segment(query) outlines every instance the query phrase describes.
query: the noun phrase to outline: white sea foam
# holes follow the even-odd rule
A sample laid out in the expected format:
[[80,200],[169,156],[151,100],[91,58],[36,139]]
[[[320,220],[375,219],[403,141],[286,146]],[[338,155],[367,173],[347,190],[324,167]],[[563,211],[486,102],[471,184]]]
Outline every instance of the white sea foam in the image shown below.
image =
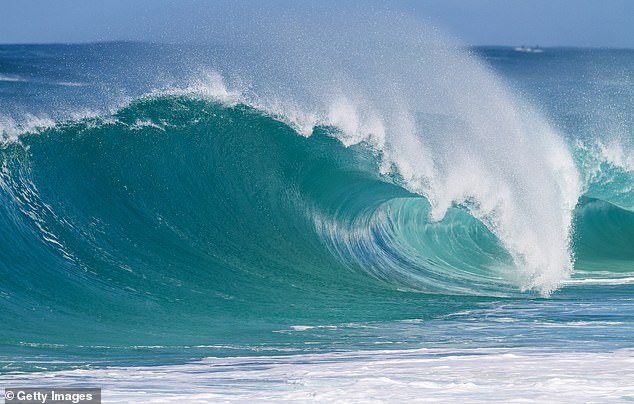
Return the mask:
[[602,155],[606,161],[618,167],[620,167],[630,172],[634,172],[634,153],[631,151],[626,149],[622,143],[613,140],[608,143],[599,143],[600,150]]
[[160,124],[153,121],[149,119],[145,119],[143,120],[136,120],[130,127],[131,129],[136,130],[141,130],[145,128],[150,128],[157,129],[165,132],[165,128],[163,124]]
[[68,87],[83,87],[89,85],[86,83],[81,82],[63,81],[55,82],[56,86],[57,85]]
[[584,193],[591,197],[595,197],[613,203],[630,210],[634,209],[634,154],[631,142],[625,141],[619,135],[613,138],[603,139],[594,139],[590,141],[577,140],[575,144],[576,152],[580,154],[579,163],[583,175]]
[[55,121],[46,115],[38,116],[31,114],[25,114],[19,121],[11,117],[0,115],[0,144],[4,143],[17,141],[20,135],[24,133],[34,133],[55,126]]
[[576,285],[621,285],[634,284],[634,277],[621,277],[619,278],[596,278],[574,279],[569,279],[564,283],[569,286]]
[[27,80],[25,78],[15,75],[0,74],[0,81],[9,82],[26,82]]
[[365,351],[302,355],[211,358],[186,364],[148,367],[112,367],[100,369],[10,374],[0,375],[0,381],[6,385],[30,387],[102,387],[104,403],[164,403],[177,401],[192,403],[223,402],[327,402],[337,403],[430,402],[549,402],[568,403],[591,402],[624,402],[634,400],[634,351],[625,349],[608,352],[545,352],[509,348],[460,350],[429,349],[390,351]]

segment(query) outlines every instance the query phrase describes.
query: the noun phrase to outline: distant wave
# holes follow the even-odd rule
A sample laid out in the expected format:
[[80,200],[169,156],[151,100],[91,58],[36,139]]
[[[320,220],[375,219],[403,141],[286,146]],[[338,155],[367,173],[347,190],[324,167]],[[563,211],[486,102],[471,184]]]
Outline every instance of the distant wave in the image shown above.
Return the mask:
[[0,72],[0,81],[9,82],[24,82],[29,81],[17,75],[9,75],[1,74]]
[[58,81],[60,82],[56,82],[53,84],[57,85],[69,87],[81,87],[86,86],[89,84],[80,82],[62,81]]

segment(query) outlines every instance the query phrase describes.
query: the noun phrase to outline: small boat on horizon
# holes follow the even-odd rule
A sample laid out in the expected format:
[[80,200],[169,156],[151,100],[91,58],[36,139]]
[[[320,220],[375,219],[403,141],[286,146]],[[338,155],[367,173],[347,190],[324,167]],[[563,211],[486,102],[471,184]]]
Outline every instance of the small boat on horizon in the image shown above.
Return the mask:
[[543,51],[538,45],[534,47],[527,47],[523,45],[522,46],[513,48],[516,51],[526,53],[542,53]]

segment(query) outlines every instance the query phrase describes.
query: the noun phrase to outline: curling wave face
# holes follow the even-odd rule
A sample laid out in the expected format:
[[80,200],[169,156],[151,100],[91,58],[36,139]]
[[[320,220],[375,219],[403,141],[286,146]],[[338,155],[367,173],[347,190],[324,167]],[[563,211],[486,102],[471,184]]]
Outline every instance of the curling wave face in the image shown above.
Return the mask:
[[[51,332],[64,334],[70,320],[83,322],[103,321],[104,333],[117,333],[113,324],[137,324],[166,333],[147,313],[170,319],[185,315],[184,320],[212,328],[234,316],[266,313],[266,317],[291,318],[295,309],[307,320],[342,301],[390,299],[402,291],[466,295],[517,295],[520,287],[508,273],[516,269],[513,256],[488,225],[469,214],[471,208],[455,205],[439,220],[432,219],[429,200],[403,187],[401,178],[381,173],[382,155],[365,143],[346,148],[337,138],[337,128],[316,127],[311,137],[303,137],[286,124],[242,104],[229,106],[213,101],[177,95],[142,98],[112,116],[66,123],[26,136],[2,149],[0,184],[2,235],[0,269],[4,280],[2,305],[6,322],[30,322],[35,333],[45,316]],[[596,199],[583,199],[576,211],[575,246],[581,268],[615,272],[623,271],[609,263],[633,261],[628,243],[634,232],[634,213]]]

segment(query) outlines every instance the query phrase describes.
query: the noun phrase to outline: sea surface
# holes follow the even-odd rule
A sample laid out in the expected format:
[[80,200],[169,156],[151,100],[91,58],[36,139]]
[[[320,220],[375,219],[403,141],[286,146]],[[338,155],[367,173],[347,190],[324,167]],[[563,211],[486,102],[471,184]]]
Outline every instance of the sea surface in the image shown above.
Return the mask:
[[454,402],[500,401],[619,402],[634,399],[634,49],[543,48],[541,53],[519,52],[511,47],[466,47],[419,23],[375,16],[361,24],[344,24],[329,32],[294,25],[259,28],[215,38],[205,45],[116,42],[67,45],[0,45],[0,384],[17,386],[102,387],[104,402],[251,402],[255,401],[380,402],[428,400]]

